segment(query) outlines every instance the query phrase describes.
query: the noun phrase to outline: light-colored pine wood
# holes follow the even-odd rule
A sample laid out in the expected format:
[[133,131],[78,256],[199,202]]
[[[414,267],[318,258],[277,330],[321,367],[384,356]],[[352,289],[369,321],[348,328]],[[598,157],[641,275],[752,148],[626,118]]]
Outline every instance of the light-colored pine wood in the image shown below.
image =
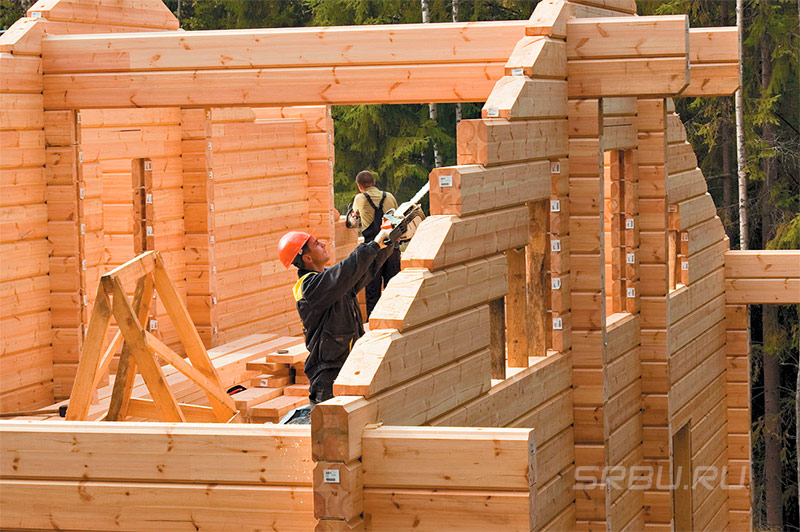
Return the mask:
[[425,374],[445,364],[486,347],[489,343],[489,309],[485,306],[480,306],[461,313],[403,333],[394,330],[372,329],[355,343],[334,384],[334,393],[338,395],[358,395],[369,397],[411,379]]
[[[532,484],[531,472],[533,468],[534,454],[533,429],[501,429],[426,427],[402,427],[382,426],[365,428],[362,438],[364,481],[365,488],[415,488],[528,490]],[[471,458],[466,462],[462,459],[465,454]],[[497,473],[487,475],[489,471]]]
[[419,226],[413,239],[409,244],[402,257],[402,268],[422,267],[434,271],[456,264],[503,252],[508,249],[524,246],[528,241],[528,213],[526,207],[517,207],[458,219],[453,216],[434,216],[426,218]]
[[475,164],[446,167],[432,170],[430,177],[430,191],[431,215],[448,214],[463,216],[498,209],[546,198],[549,188],[549,161],[543,160],[529,163],[511,164],[488,168]]
[[[434,272],[417,268],[404,270],[392,279],[384,291],[370,318],[370,329],[395,329],[403,331],[476,305],[505,295],[508,288],[505,256],[498,255],[490,258],[473,261]],[[395,294],[404,296],[395,298]]]

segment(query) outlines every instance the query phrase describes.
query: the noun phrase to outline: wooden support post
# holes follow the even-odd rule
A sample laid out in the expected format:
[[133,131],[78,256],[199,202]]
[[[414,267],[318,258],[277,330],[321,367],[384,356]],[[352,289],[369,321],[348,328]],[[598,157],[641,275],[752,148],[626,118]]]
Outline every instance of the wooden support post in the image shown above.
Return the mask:
[[494,379],[506,379],[506,341],[505,318],[505,298],[500,298],[489,302],[490,316],[490,345],[489,347],[491,355],[491,377]]
[[547,281],[546,252],[549,216],[548,201],[544,200],[528,204],[529,222],[529,242],[526,248],[527,262],[527,272],[528,342],[529,356],[545,356],[547,349],[547,302],[546,297],[549,292],[546,285]]
[[163,421],[172,422],[186,422],[185,418],[172,391],[167,383],[163,373],[145,343],[142,329],[133,308],[127,298],[119,278],[104,277],[103,284],[107,288],[110,283],[113,293],[113,305],[114,315],[145,382],[162,417]]
[[214,303],[217,287],[217,275],[215,265],[215,217],[212,211],[215,195],[212,155],[212,126],[210,109],[182,109],[181,114],[183,193],[186,230],[185,236],[187,253],[186,276],[187,306],[190,310],[192,322],[196,325],[207,349],[218,344],[218,319]]
[[[136,373],[136,364],[131,352],[130,346],[125,342],[123,346],[116,372],[113,390],[106,419],[108,421],[118,421],[125,420]],[[146,330],[148,316],[153,299],[154,287],[152,276],[148,274],[139,279],[135,288],[133,308],[136,313],[141,328]],[[121,338],[121,330],[118,334]]]
[[571,280],[569,254],[569,222],[570,210],[569,187],[569,163],[567,158],[550,161],[551,189],[549,204],[549,237],[547,243],[547,267],[549,271],[548,288],[551,313],[547,324],[548,346],[557,351],[567,351],[571,345]]
[[624,208],[623,227],[625,245],[623,259],[626,291],[625,296],[625,310],[630,313],[636,313],[640,312],[639,261],[639,243],[640,239],[639,232],[640,221],[639,217],[638,150],[632,149],[622,152],[622,173],[625,184],[623,203]]
[[103,343],[111,316],[111,309],[107,289],[99,283],[95,300],[95,304],[89,324],[76,377],[76,381],[71,396],[66,418],[68,420],[85,420],[88,412],[94,389],[90,389],[97,371]]
[[[186,308],[169,277],[162,258],[156,252],[155,261],[154,280],[156,289],[175,327],[179,337],[193,366],[212,382],[219,383],[219,379],[216,371],[209,359],[202,341],[188,314]],[[214,410],[220,422],[227,422],[236,412],[235,405],[229,397],[223,401],[207,391],[207,395],[210,405]]]
[[362,449],[362,435],[365,425],[376,422],[377,408],[375,403],[358,396],[338,396],[315,407],[311,415],[311,434],[312,456],[317,464],[314,471],[314,516],[320,520],[316,530],[325,531],[364,530],[364,524],[360,517],[363,510],[363,478],[361,461]]
[[526,267],[526,257],[523,248],[505,251],[508,267],[508,294],[506,298],[506,334],[508,355],[507,359],[509,367],[527,367],[529,354],[528,347]]

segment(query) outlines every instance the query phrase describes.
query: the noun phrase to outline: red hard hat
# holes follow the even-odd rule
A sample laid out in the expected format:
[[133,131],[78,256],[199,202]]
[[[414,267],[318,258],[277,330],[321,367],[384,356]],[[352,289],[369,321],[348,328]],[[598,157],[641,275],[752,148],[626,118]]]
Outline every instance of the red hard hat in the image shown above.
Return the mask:
[[287,269],[291,266],[292,262],[312,235],[308,233],[300,231],[290,231],[281,238],[278,245],[279,258],[281,262]]

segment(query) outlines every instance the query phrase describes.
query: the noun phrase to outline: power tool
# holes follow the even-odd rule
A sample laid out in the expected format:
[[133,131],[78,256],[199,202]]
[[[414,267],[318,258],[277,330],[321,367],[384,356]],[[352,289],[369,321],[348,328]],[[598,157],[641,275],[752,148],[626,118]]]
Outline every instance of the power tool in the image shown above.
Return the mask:
[[390,209],[384,213],[381,229],[392,229],[391,240],[400,244],[407,242],[413,237],[419,224],[426,218],[418,202],[429,192],[429,183],[426,183],[409,201],[405,202],[394,209]]

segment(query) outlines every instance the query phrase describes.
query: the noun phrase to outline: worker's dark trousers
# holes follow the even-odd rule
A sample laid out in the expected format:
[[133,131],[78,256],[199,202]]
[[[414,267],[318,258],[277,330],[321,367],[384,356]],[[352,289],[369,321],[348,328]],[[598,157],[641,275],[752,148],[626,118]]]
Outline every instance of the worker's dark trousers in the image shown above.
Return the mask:
[[323,370],[316,375],[314,379],[310,381],[309,394],[309,398],[312,408],[317,404],[325,401],[333,397],[333,384],[341,368],[332,368],[334,369]]
[[376,276],[373,279],[365,288],[365,294],[367,314],[368,319],[381,295],[382,288],[386,286],[391,278],[395,276],[400,271],[401,265],[401,255],[399,249],[396,249],[392,255],[387,259]]

